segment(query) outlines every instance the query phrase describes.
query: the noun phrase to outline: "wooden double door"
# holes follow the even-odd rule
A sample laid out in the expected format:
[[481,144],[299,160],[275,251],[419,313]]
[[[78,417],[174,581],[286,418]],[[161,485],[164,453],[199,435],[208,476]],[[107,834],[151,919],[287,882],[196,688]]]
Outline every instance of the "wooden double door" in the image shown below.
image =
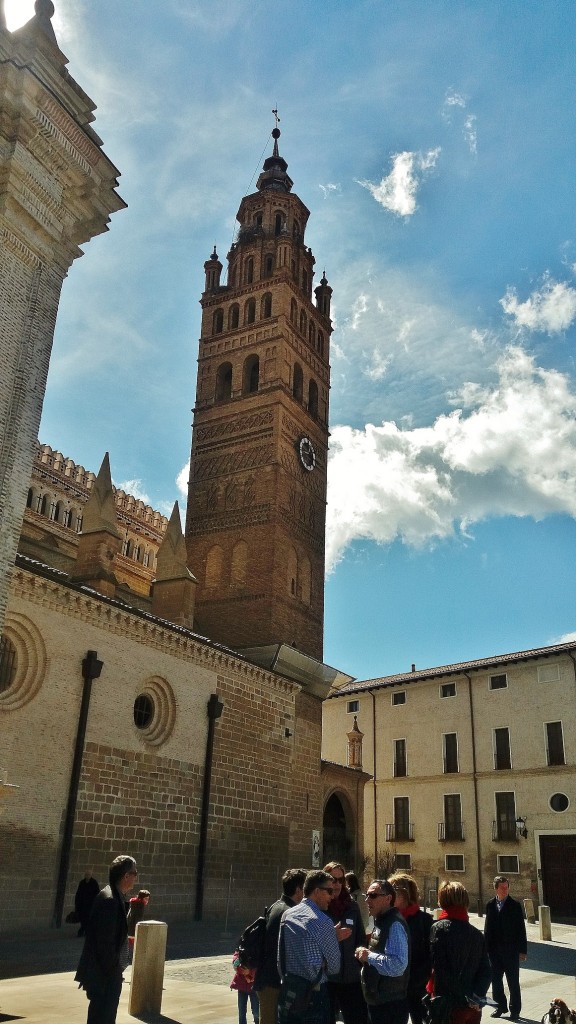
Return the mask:
[[552,920],[576,918],[576,835],[559,835],[539,836],[542,889],[544,904],[550,905]]

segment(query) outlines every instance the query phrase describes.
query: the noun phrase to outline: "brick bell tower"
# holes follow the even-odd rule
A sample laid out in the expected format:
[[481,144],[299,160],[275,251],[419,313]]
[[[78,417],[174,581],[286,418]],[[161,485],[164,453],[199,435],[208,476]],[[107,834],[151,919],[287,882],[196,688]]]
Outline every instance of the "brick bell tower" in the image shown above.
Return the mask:
[[240,648],[286,643],[322,661],[325,554],[325,517],[328,434],[330,305],[332,291],[324,275],[313,293],[314,257],[304,240],[309,211],[292,191],[293,184],[278,148],[280,132],[276,124],[272,155],[266,159],[254,193],[243,198],[237,216],[239,231],[228,255],[227,284],[221,284],[222,265],[215,250],[206,262],[190,471],[186,534],[190,568],[198,580],[194,629],[230,646]]

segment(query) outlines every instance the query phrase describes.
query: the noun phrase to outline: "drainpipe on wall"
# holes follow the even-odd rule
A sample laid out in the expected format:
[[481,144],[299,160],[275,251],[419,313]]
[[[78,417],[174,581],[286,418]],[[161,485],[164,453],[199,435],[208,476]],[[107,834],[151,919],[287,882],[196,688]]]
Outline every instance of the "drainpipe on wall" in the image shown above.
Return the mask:
[[217,694],[212,694],[207,703],[208,724],[203,787],[201,817],[197,864],[195,908],[194,919],[198,921],[202,921],[204,888],[204,873],[206,854],[211,781],[215,723],[222,715],[224,705],[219,699]]
[[378,841],[377,836],[378,832],[377,823],[377,779],[376,766],[377,762],[376,757],[376,710],[375,695],[373,691],[368,690],[372,698],[373,708],[373,802],[374,836],[374,873],[378,874]]
[[479,815],[478,790],[476,758],[475,726],[472,693],[471,677],[465,673],[464,674],[468,681],[468,690],[470,714],[471,739],[472,755],[472,766],[474,801],[475,826],[476,834],[476,845],[478,888],[478,913],[482,917],[484,902],[482,884],[481,851]]
[[62,918],[68,875],[70,855],[75,819],[87,724],[91,696],[92,682],[100,676],[104,663],[98,660],[96,651],[88,651],[82,662],[82,674],[84,681],[69,789],[61,848],[53,916],[52,927],[61,928]]

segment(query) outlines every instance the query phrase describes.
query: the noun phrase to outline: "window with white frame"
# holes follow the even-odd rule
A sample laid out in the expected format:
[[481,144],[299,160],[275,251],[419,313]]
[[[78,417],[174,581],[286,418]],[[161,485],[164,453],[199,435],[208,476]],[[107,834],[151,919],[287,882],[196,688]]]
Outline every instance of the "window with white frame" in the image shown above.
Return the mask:
[[565,757],[562,722],[558,721],[545,723],[546,748],[547,766],[556,766],[565,764]]
[[517,855],[497,855],[497,870],[499,874],[519,874],[519,860]]
[[559,664],[546,664],[538,666],[537,672],[538,683],[558,682],[560,678]]
[[495,770],[511,770],[511,759],[510,738],[508,726],[494,729],[494,766]]
[[458,744],[457,733],[449,733],[443,735],[443,769],[444,773],[459,773],[458,752]]
[[464,872],[465,870],[464,854],[446,854],[445,859],[445,870],[452,872]]
[[449,682],[441,685],[440,690],[440,697],[444,698],[456,696],[456,682]]
[[407,777],[406,739],[397,739],[393,741],[394,745],[393,772],[394,777]]
[[392,705],[395,706],[404,705],[406,702],[406,691],[396,691],[392,693]]
[[358,713],[359,709],[359,700],[351,700],[347,702],[347,713]]
[[507,680],[507,674],[505,673],[494,675],[489,677],[489,689],[492,690],[507,688],[508,683]]

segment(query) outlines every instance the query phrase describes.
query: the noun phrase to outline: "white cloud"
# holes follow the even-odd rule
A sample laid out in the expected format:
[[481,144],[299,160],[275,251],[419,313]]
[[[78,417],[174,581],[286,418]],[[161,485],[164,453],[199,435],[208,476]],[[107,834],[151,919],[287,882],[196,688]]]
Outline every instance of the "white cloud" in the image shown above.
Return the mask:
[[188,492],[188,485],[190,465],[189,466],[189,460],[181,469],[176,478],[176,482],[178,489],[183,497],[187,500]]
[[442,111],[442,115],[446,120],[450,121],[451,119],[452,108],[457,107],[464,109],[466,106],[466,98],[461,94],[452,89],[447,91],[444,101]]
[[376,185],[368,181],[357,181],[361,186],[369,190],[377,202],[387,209],[399,216],[407,217],[413,215],[417,208],[416,196],[426,173],[433,169],[437,162],[441,149],[438,147],[425,153],[419,153],[406,151],[392,155],[392,171]]
[[144,504],[149,505],[151,504],[148,494],[143,490],[142,481],[139,479],[131,479],[120,482],[116,486],[126,493],[132,495],[137,500],[141,500]]
[[572,631],[574,632],[569,632],[551,640],[549,645],[555,645],[559,644],[572,643],[576,641],[576,631]]
[[362,431],[345,426],[332,427],[328,493],[327,562],[329,569],[336,564],[349,544],[362,537],[386,544],[400,537],[406,544],[418,547],[465,532],[471,524],[498,515],[531,516],[538,519],[555,512],[576,516],[576,495],[573,484],[576,473],[576,398],[566,375],[535,366],[533,359],[517,347],[508,349],[498,364],[498,386],[492,387],[470,384],[460,390],[460,409],[437,418],[432,426],[402,430],[393,422],[384,422],[378,427],[368,423]]
[[319,184],[319,188],[321,189],[324,195],[324,198],[327,198],[330,193],[337,192],[341,192],[341,185],[333,183],[328,183],[324,184]]
[[477,119],[475,114],[468,114],[465,120],[463,130],[465,139],[468,144],[470,151],[473,155],[477,155],[477,132],[476,123]]
[[576,319],[576,289],[564,282],[555,281],[546,273],[540,286],[523,303],[518,300],[516,290],[510,286],[500,303],[506,314],[512,317],[517,326],[532,331],[559,333],[566,330]]

